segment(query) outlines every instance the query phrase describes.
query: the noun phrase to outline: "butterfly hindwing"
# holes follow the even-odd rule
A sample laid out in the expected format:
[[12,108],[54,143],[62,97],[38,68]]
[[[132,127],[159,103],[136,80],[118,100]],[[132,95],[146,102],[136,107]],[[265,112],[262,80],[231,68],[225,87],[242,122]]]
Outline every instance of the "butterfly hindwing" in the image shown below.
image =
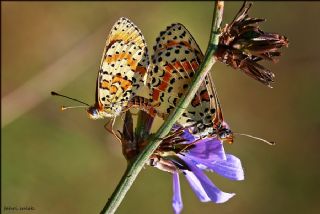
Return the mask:
[[142,34],[138,27],[132,23],[128,18],[120,18],[114,25],[107,39],[101,62],[97,80],[97,87],[96,102],[100,103],[105,111],[116,116],[120,113],[123,107],[127,106],[128,102],[132,96],[134,96],[139,88],[145,84],[145,79],[149,65],[148,54],[146,43]]

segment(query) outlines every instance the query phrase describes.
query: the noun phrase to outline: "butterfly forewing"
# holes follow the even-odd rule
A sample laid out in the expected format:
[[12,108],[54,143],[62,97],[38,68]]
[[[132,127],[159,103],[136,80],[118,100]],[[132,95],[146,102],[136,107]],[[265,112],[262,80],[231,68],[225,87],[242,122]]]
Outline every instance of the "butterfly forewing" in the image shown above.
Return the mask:
[[104,111],[117,116],[121,111],[127,105],[130,98],[136,94],[138,89],[145,84],[145,79],[147,72],[149,63],[146,43],[140,30],[127,18],[120,18],[114,25],[107,39],[101,62],[97,80],[97,85],[96,102],[103,106]]

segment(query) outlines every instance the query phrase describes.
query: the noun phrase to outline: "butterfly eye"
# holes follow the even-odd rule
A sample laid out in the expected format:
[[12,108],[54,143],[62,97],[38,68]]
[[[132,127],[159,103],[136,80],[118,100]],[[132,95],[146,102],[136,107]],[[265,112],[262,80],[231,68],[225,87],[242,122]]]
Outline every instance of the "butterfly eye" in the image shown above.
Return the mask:
[[221,139],[225,139],[231,137],[232,135],[232,131],[229,129],[223,128],[225,129],[221,130],[219,134]]
[[222,132],[222,134],[221,132],[219,137],[222,139],[226,138],[228,134],[226,132]]
[[88,115],[90,119],[95,119],[99,118],[99,114],[97,108],[93,106],[92,106],[88,108],[87,111]]

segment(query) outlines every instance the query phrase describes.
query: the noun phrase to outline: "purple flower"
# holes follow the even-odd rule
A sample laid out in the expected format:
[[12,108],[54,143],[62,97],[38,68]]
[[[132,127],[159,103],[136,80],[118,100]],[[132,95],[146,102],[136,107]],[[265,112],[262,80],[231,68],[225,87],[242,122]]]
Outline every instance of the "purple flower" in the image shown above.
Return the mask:
[[172,203],[174,211],[177,214],[181,212],[183,206],[180,188],[179,172],[182,172],[185,176],[191,187],[201,202],[207,202],[211,201],[215,203],[223,203],[227,201],[236,194],[221,191],[220,189],[213,184],[203,171],[211,171],[232,180],[244,180],[244,173],[239,159],[232,155],[225,153],[222,142],[215,138],[196,139],[186,130],[180,135],[186,140],[175,144],[170,138],[173,148],[177,149],[173,152],[168,149],[160,155],[160,157],[157,162],[153,162],[152,165],[158,168],[173,173],[173,194]]
[[[215,203],[223,203],[227,201],[236,194],[224,192],[214,185],[204,172],[204,170],[213,172],[232,180],[244,180],[244,174],[240,160],[235,156],[225,153],[222,141],[214,137],[199,139],[190,133],[190,130],[177,125],[175,125],[172,129],[170,134],[164,139],[161,144],[150,158],[149,165],[156,167],[161,170],[172,173],[173,177],[173,192],[172,205],[175,213],[178,214],[182,211],[183,205],[180,188],[179,172],[184,174],[191,187],[201,202],[207,202],[211,201]],[[131,114],[127,112],[126,117],[127,124],[124,128],[125,131],[121,134],[123,146],[123,153],[129,162],[141,151],[146,144],[141,136],[140,131],[134,133],[131,118]]]

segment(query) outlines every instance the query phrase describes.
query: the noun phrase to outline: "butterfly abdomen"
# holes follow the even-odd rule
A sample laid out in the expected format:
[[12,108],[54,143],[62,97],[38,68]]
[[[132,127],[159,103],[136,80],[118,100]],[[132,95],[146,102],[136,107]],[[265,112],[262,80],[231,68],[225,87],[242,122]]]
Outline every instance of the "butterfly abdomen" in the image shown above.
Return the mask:
[[127,109],[128,107],[128,109],[132,107],[137,108],[148,113],[150,116],[155,117],[157,112],[156,111],[154,107],[149,101],[149,99],[139,96],[134,96],[128,103]]

